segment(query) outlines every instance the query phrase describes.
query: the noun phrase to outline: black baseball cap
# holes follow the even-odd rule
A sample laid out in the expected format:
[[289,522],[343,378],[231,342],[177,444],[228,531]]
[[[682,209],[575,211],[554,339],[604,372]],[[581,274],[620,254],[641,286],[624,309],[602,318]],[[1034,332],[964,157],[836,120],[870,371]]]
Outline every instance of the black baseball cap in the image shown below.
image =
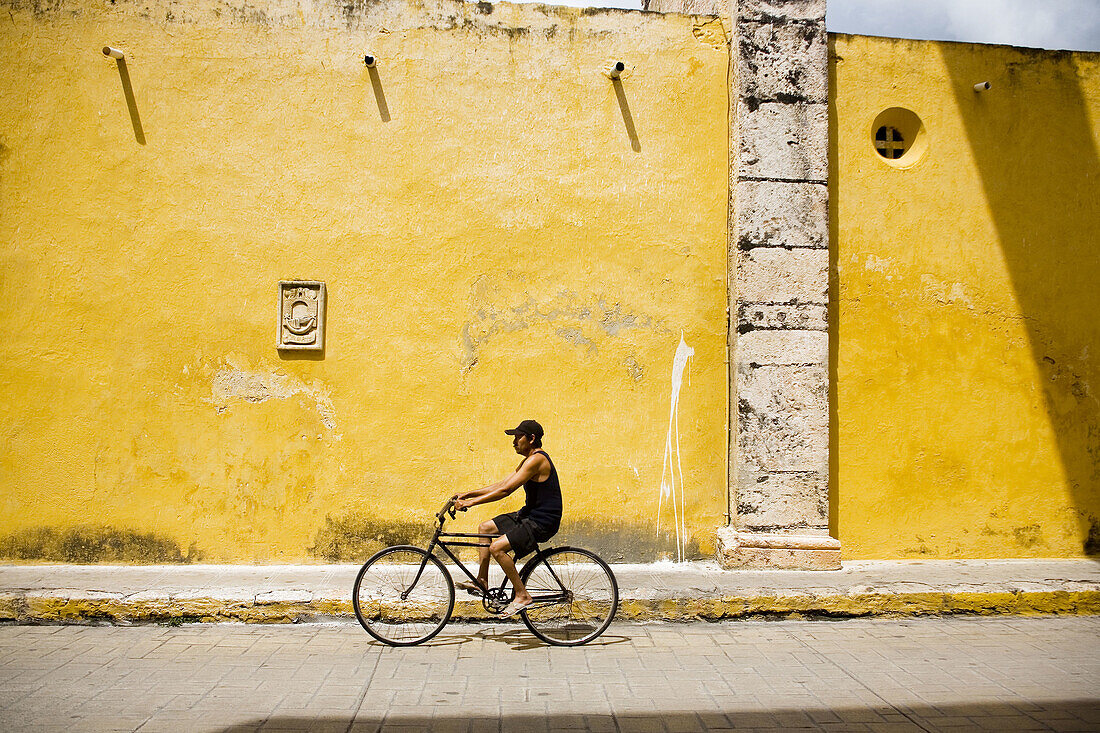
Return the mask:
[[506,435],[513,435],[521,434],[533,436],[537,438],[542,438],[544,434],[543,428],[537,421],[531,420],[523,420],[515,429],[505,430]]

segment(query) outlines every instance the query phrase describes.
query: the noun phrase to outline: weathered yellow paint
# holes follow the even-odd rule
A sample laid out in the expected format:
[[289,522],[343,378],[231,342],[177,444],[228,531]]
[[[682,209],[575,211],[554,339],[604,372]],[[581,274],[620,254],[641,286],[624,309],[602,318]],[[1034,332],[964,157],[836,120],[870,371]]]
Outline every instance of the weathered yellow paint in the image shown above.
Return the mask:
[[[274,561],[349,560],[427,520],[446,494],[497,479],[516,460],[501,429],[529,416],[546,423],[576,531],[655,558],[672,553],[670,515],[655,527],[675,349],[681,335],[695,349],[678,415],[691,543],[707,555],[726,506],[727,30],[715,19],[629,12],[396,0],[339,6],[319,0],[254,8],[215,0],[105,4],[71,0],[49,5],[15,3],[0,26],[0,48],[20,69],[0,77],[0,285],[11,327],[1,342],[0,550],[19,559]],[[831,98],[833,271],[832,522],[846,558],[1076,556],[1100,546],[1099,259],[1096,248],[1100,63],[1096,54],[1036,52],[1002,47],[835,36]],[[276,281],[322,279],[328,286],[327,350],[322,358],[275,351]],[[914,163],[891,167],[872,150],[872,121],[891,106],[914,110],[924,122],[926,149]],[[98,52],[105,43],[125,49],[137,126],[130,115],[118,66]],[[605,73],[617,58],[629,64],[618,89]],[[360,61],[366,52],[380,59],[373,74]]]
[[[833,511],[844,554],[847,558],[954,557],[1071,557],[1100,551],[1100,276],[1096,233],[1100,220],[1100,55],[837,35],[832,38],[831,128],[833,149],[831,195],[835,283],[833,292],[834,396]],[[899,168],[885,163],[872,148],[872,121],[891,106],[915,111],[926,128],[927,148],[919,161]],[[973,85],[991,81],[991,91],[975,93]]]
[[[681,335],[694,350],[678,411],[688,534],[708,554],[726,506],[726,351],[727,53],[713,19],[432,0],[345,5],[318,0],[254,7],[213,0],[192,3],[68,0],[47,5],[15,3],[0,22],[0,51],[19,68],[0,77],[0,265],[8,330],[0,343],[0,375],[6,390],[0,413],[0,537],[28,529],[91,526],[102,536],[151,533],[211,562],[309,561],[327,517],[426,521],[447,495],[497,479],[516,464],[505,428],[533,416],[548,428],[546,446],[559,465],[571,517],[612,528],[622,521],[661,541],[652,558],[672,552],[670,512],[655,526],[669,409],[671,362]],[[282,279],[317,279],[328,287],[327,348],[323,358],[276,353],[276,282]],[[116,63],[99,52],[107,44],[123,49],[144,145],[138,141]],[[619,95],[604,71],[617,58],[627,61]],[[465,528],[499,508],[491,506],[464,519]],[[365,52],[377,56],[376,78],[362,63]]]
[[[756,596],[690,599],[625,599],[620,602],[615,619],[619,621],[709,621],[766,616],[839,618],[881,616],[890,617],[940,615],[1100,615],[1100,591],[1082,591],[970,593],[933,592],[890,594]],[[228,603],[223,599],[201,598],[128,601],[113,599],[0,596],[0,620],[25,622],[78,623],[93,620],[132,622],[185,623],[198,622],[292,623],[326,616],[353,617],[351,601],[330,599],[296,602],[258,603]],[[479,602],[458,600],[451,618],[455,621],[497,620]]]

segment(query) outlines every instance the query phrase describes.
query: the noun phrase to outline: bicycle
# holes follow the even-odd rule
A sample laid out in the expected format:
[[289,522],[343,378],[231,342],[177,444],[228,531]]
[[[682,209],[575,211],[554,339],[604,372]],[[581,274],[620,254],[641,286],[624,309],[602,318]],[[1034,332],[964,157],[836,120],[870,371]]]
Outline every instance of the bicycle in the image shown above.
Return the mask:
[[[450,573],[435,552],[437,547],[476,585],[476,578],[451,549],[458,547],[485,547],[499,535],[443,532],[445,521],[457,515],[451,498],[436,515],[438,524],[427,549],[405,544],[384,548],[367,560],[356,576],[353,591],[353,605],[358,621],[373,638],[392,646],[409,646],[424,643],[436,636],[451,618],[455,603],[455,585]],[[610,567],[593,552],[580,548],[564,546],[536,551],[519,572],[521,579],[535,601],[518,613],[522,621],[535,636],[551,645],[578,646],[594,640],[608,628],[618,608],[618,586]],[[488,613],[499,614],[515,597],[506,577],[500,585],[481,593],[482,604]]]

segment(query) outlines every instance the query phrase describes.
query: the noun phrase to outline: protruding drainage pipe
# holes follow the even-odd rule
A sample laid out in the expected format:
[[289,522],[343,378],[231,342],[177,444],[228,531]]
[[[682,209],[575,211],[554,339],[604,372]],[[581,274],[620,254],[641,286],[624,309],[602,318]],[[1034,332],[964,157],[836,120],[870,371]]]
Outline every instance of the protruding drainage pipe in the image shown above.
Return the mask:
[[616,61],[610,73],[610,78],[615,79],[620,78],[620,74],[625,70],[625,63],[621,61]]

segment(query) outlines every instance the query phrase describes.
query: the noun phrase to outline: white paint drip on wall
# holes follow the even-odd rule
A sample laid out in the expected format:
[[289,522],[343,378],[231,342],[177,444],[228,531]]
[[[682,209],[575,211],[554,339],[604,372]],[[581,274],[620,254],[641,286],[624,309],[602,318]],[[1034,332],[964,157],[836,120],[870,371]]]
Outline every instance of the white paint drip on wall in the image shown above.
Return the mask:
[[671,385],[669,424],[667,429],[658,501],[657,534],[660,535],[662,510],[666,501],[671,505],[677,546],[677,561],[684,561],[686,553],[687,536],[685,519],[684,484],[681,456],[678,416],[679,403],[684,373],[689,361],[694,355],[694,349],[687,345],[682,333],[681,339],[677,347],[673,362]]

